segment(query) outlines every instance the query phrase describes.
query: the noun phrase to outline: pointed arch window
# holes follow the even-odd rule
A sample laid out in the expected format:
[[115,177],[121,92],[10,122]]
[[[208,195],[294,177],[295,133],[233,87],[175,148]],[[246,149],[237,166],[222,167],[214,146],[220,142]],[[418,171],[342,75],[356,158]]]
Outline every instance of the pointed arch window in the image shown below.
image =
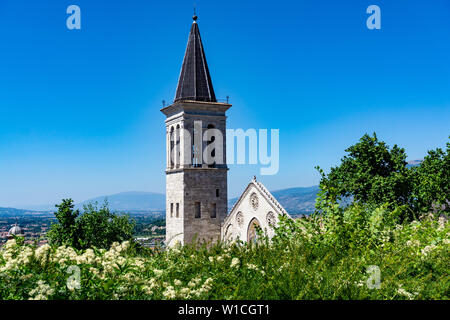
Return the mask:
[[258,238],[258,229],[261,229],[261,226],[257,218],[253,218],[250,222],[248,227],[247,238],[247,242],[249,243],[253,243],[257,242]]

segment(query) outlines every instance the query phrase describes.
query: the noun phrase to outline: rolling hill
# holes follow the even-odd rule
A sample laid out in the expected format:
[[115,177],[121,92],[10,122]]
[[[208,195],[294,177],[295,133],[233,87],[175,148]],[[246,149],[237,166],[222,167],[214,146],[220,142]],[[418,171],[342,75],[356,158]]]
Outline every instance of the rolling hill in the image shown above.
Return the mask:
[[156,211],[165,210],[166,203],[165,202],[165,196],[164,194],[149,192],[134,192],[124,192],[107,196],[102,196],[87,200],[77,204],[75,208],[82,209],[83,205],[96,202],[100,205],[102,205],[106,199],[111,210],[118,211],[130,210],[133,211]]
[[53,216],[54,215],[49,213],[51,212],[41,211],[37,211],[21,209],[10,208],[0,207],[0,216],[3,217],[12,217],[31,216],[29,215],[38,216],[49,216],[49,215]]
[[[110,208],[114,211],[161,211],[165,210],[165,194],[146,192],[133,192],[126,192],[105,196],[96,197],[76,204],[76,209],[82,209],[85,204],[97,202],[100,206],[107,200]],[[272,193],[290,214],[306,214],[311,213],[314,209],[314,203],[318,190],[318,186],[306,187],[292,188],[273,191]],[[43,206],[30,207],[25,210],[21,209],[7,208],[0,208],[0,215],[7,216],[13,216],[31,214],[35,214],[39,211],[45,211],[54,210],[54,205],[45,205]],[[237,200],[237,198],[229,199],[229,210]]]

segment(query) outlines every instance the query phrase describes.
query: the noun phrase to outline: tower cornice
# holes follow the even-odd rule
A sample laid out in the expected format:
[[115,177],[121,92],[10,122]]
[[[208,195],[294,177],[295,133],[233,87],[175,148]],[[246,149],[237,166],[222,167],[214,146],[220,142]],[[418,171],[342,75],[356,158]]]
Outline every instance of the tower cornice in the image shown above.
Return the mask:
[[215,102],[205,102],[188,100],[186,101],[178,101],[168,106],[159,110],[163,113],[168,117],[172,115],[181,111],[192,111],[221,112],[225,113],[232,105],[227,103]]

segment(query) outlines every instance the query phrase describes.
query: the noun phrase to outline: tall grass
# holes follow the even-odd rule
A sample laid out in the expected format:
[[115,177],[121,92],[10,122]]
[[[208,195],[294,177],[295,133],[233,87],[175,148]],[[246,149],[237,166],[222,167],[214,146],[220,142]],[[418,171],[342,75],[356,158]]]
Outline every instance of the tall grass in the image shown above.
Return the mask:
[[132,243],[115,244],[108,250],[90,249],[79,251],[69,247],[57,247],[43,246],[38,248],[23,244],[20,240],[11,240],[0,250],[0,299],[7,299],[448,299],[450,284],[449,226],[445,218],[428,214],[413,222],[400,224],[396,223],[396,213],[383,208],[366,208],[353,205],[345,209],[329,203],[320,215],[294,221],[283,216],[276,227],[275,237],[268,239],[261,232],[257,243],[247,244],[240,242],[182,246],[160,251],[145,250]]

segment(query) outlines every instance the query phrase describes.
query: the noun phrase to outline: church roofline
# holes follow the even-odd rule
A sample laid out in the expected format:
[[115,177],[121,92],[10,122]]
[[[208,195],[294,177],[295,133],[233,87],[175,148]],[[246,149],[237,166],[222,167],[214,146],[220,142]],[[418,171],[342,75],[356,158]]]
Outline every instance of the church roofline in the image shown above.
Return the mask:
[[251,181],[247,186],[244,191],[240,196],[231,209],[228,214],[223,223],[223,225],[226,225],[231,217],[235,209],[241,202],[245,196],[252,185],[262,194],[275,209],[277,209],[283,214],[292,219],[292,218],[289,214],[284,208],[276,199],[264,185],[256,180],[256,177],[254,176]]
[[278,201],[271,193],[263,184],[256,180],[256,177],[254,177],[252,181],[255,186],[265,195],[272,204],[284,214],[285,214],[288,216],[290,216],[286,210],[284,208]]

